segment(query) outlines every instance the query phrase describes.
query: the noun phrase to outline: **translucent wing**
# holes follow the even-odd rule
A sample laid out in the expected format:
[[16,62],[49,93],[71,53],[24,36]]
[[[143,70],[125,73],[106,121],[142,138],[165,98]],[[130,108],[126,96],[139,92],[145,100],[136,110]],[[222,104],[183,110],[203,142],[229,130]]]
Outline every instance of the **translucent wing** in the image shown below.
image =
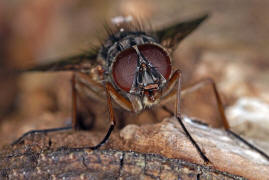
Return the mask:
[[41,71],[78,71],[89,70],[92,66],[93,65],[97,63],[96,58],[97,60],[97,51],[90,51],[92,52],[87,52],[82,54],[76,55],[70,57],[59,59],[61,60],[54,61],[51,63],[38,66],[24,70],[22,71],[24,72]]
[[160,30],[157,30],[155,33],[160,42],[167,48],[171,48],[174,49],[179,43],[180,42],[193,31],[206,19],[208,18],[208,15],[207,14],[198,18],[183,22],[176,24]]

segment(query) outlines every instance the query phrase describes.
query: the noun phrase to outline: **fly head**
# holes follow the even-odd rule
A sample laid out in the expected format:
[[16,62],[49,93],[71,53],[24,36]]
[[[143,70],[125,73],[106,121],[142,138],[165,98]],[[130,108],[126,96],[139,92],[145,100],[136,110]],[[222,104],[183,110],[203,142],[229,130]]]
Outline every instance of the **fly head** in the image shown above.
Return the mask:
[[170,76],[171,72],[171,60],[169,55],[167,51],[163,47],[156,43],[149,43],[147,44],[135,45],[125,50],[118,54],[114,63],[112,72],[114,81],[118,87],[127,93],[130,100],[133,101],[138,101],[137,103],[141,106],[139,109],[152,106],[154,104],[158,103],[161,96],[162,90]]

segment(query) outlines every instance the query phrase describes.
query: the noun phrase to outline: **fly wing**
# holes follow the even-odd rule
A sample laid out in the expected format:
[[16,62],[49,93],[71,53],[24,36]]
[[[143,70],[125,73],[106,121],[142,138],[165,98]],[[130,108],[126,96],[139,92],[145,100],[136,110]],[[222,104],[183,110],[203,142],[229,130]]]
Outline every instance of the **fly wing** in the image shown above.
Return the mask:
[[83,71],[91,69],[92,65],[96,64],[97,62],[97,51],[90,51],[92,52],[87,52],[82,54],[76,55],[69,57],[63,58],[54,62],[38,66],[21,71],[23,72],[32,72],[37,71],[35,72],[52,71]]
[[198,27],[202,22],[208,18],[208,14],[207,14],[200,17],[187,21],[179,23],[176,24],[157,31],[155,33],[160,42],[167,48],[171,48],[173,49],[186,37]]

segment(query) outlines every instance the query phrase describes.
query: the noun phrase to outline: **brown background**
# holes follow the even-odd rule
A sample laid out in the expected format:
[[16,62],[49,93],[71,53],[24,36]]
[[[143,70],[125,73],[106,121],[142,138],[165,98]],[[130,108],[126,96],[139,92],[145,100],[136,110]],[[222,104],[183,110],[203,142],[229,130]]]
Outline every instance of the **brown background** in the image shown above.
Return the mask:
[[[118,15],[133,14],[152,24],[154,29],[181,20],[192,18],[204,13],[210,13],[211,17],[194,33],[181,44],[174,54],[175,68],[179,68],[183,71],[184,85],[207,76],[215,78],[227,107],[235,103],[237,99],[244,97],[254,97],[265,103],[269,103],[268,87],[269,79],[269,54],[268,50],[269,42],[269,23],[268,0],[252,1],[248,0],[234,1],[193,0],[183,1],[174,0],[166,1],[123,1],[78,1],[64,0],[60,1],[44,0],[37,1],[33,0],[26,1],[0,1],[0,8],[0,68],[4,75],[0,77],[0,139],[1,145],[9,143],[24,132],[33,129],[60,127],[70,122],[71,108],[71,100],[69,82],[70,74],[66,73],[52,74],[27,74],[20,76],[15,76],[5,72],[15,68],[23,68],[46,62],[45,59],[53,59],[74,54],[88,48],[90,44],[98,42],[98,37],[102,37],[104,21]],[[202,103],[212,96],[207,90],[193,97],[186,97],[185,104],[185,112],[195,115],[203,119],[217,119],[216,108],[203,106],[195,101],[199,97]],[[261,126],[250,123],[234,127],[238,132],[251,138],[258,139],[264,142],[268,142],[269,136],[266,128],[269,118],[265,117]],[[153,123],[145,115],[136,120],[138,124]],[[107,119],[100,118],[96,125],[101,129],[105,126]],[[103,114],[106,110],[93,109],[96,114]],[[267,143],[262,143],[263,147],[268,147]]]

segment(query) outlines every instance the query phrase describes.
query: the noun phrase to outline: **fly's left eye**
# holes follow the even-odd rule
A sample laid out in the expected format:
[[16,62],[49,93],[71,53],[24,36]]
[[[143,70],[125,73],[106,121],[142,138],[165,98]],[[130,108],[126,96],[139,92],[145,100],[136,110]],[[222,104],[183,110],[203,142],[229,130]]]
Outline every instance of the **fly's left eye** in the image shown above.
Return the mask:
[[142,55],[160,72],[165,79],[168,79],[171,73],[171,63],[170,58],[166,51],[162,48],[156,45],[152,44],[146,44],[138,46],[138,48]]

